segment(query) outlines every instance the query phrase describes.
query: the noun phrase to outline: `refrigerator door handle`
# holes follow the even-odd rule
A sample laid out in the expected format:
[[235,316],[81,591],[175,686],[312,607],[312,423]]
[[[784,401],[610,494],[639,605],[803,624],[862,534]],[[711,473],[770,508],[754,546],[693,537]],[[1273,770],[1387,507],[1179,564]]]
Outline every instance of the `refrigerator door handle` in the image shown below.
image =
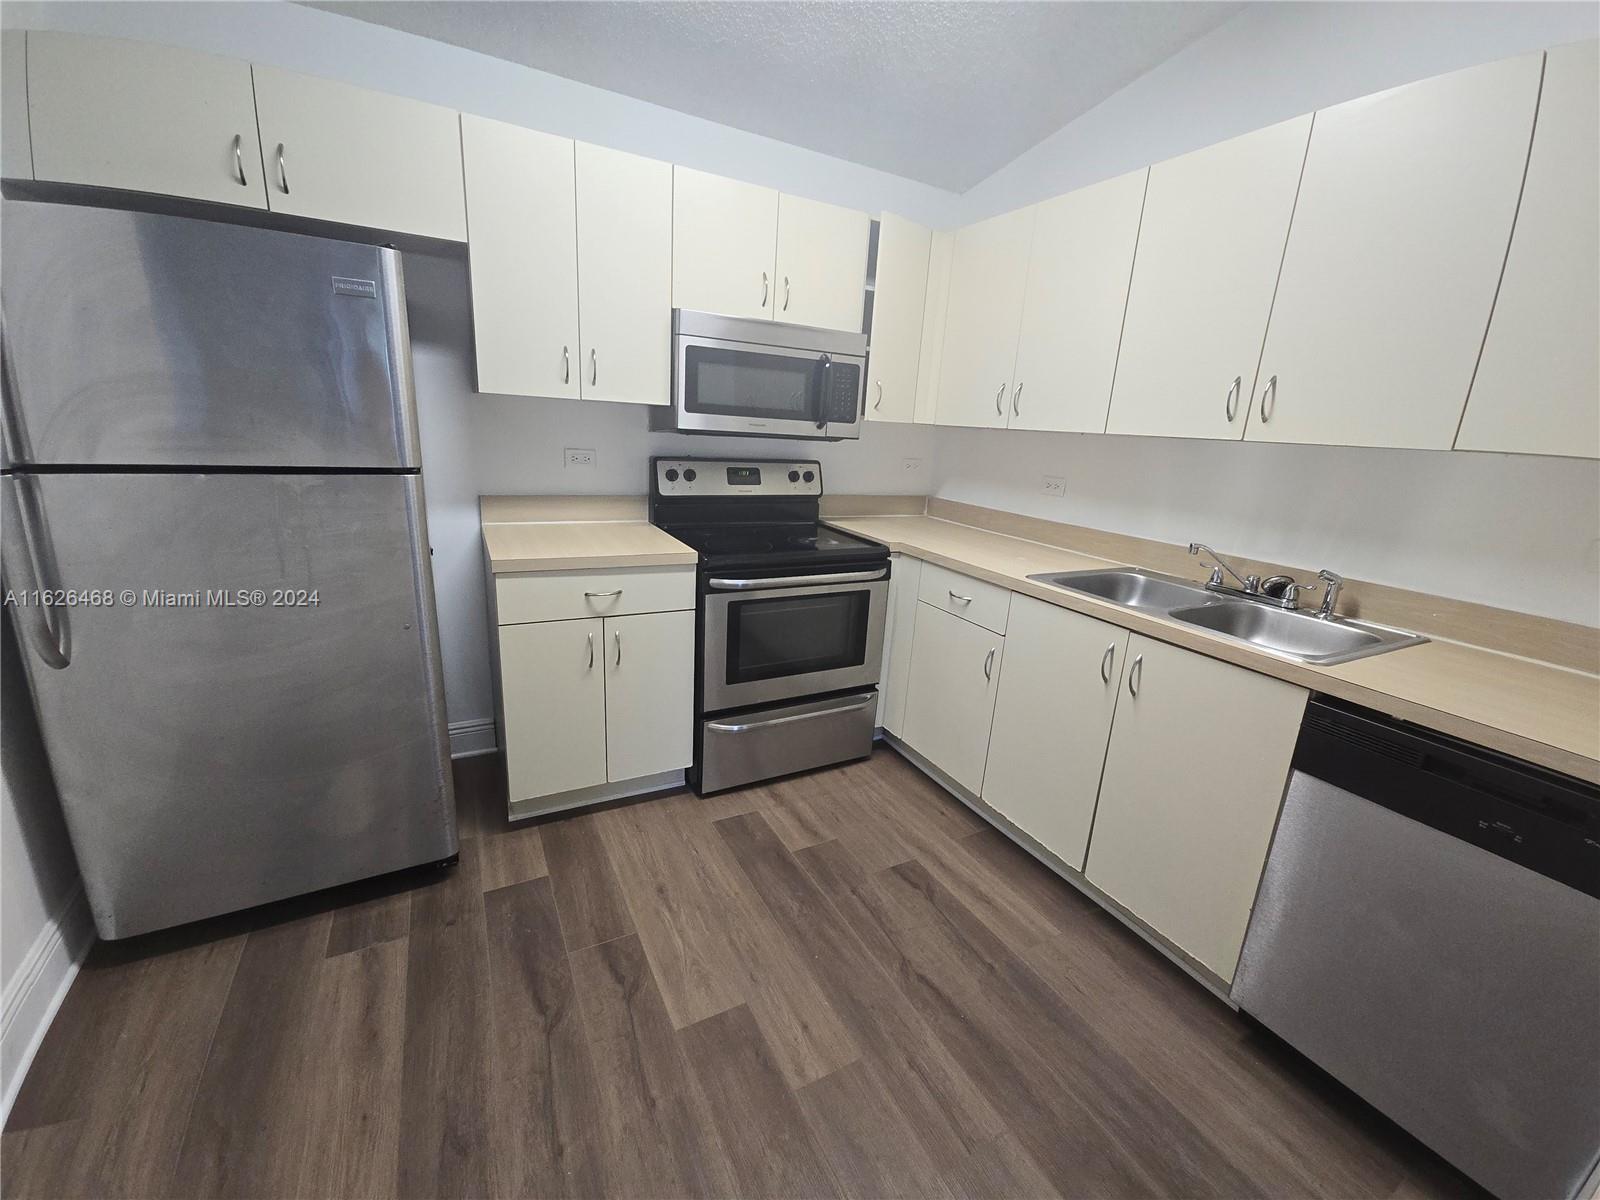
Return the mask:
[[22,598],[11,606],[33,649],[47,666],[59,670],[69,666],[71,659],[70,627],[66,605],[47,602],[56,586],[53,555],[34,538],[34,531],[43,525],[29,476],[14,475],[7,477],[9,495],[0,507],[4,520],[3,539],[0,543],[0,563],[7,579]]

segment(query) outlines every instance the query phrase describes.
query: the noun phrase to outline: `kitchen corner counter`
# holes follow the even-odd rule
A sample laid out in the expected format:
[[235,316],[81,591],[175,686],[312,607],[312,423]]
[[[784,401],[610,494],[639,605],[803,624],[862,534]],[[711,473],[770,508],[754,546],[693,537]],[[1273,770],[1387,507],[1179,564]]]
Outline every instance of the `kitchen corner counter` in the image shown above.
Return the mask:
[[484,544],[492,574],[696,564],[699,558],[696,551],[647,522],[643,497],[528,497],[480,496],[480,507]]
[[1600,782],[1600,677],[1460,642],[1438,640],[1335,666],[1318,667],[1281,658],[1164,618],[1030,581],[1029,574],[1099,568],[1112,561],[928,515],[826,516],[827,524],[888,544],[891,550],[955,570],[1125,628],[1376,710],[1592,782]]

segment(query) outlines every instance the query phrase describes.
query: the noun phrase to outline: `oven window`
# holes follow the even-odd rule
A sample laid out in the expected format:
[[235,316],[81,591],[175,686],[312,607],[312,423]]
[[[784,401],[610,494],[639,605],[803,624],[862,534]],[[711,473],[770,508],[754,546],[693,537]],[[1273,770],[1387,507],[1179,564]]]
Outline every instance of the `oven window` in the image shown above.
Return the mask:
[[871,593],[867,588],[809,596],[738,600],[728,605],[727,684],[737,684],[858,666],[864,664]]
[[685,348],[685,371],[684,408],[691,412],[718,415],[778,419],[811,420],[817,410],[816,395],[817,360],[693,345]]

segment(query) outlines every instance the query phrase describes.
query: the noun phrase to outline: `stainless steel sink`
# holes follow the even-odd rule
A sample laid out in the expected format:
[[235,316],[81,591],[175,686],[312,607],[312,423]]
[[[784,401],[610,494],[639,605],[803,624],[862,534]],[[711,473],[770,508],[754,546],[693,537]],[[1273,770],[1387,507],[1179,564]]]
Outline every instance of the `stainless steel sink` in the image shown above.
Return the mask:
[[1114,603],[1123,607],[1160,616],[1251,645],[1256,649],[1309,664],[1334,665],[1428,641],[1425,636],[1345,618],[1323,619],[1311,613],[1279,608],[1267,603],[1226,597],[1201,585],[1173,577],[1134,568],[1106,569],[1029,575],[1030,580]]
[[1212,600],[1212,596],[1201,586],[1176,578],[1132,568],[1036,574],[1028,576],[1030,580],[1077,592],[1138,610],[1165,613],[1177,607],[1201,605]]
[[1226,600],[1218,603],[1174,609],[1167,614],[1171,619],[1250,644],[1256,648],[1311,664],[1333,665],[1428,641],[1420,635],[1342,618],[1322,619],[1312,614],[1276,608],[1250,601]]

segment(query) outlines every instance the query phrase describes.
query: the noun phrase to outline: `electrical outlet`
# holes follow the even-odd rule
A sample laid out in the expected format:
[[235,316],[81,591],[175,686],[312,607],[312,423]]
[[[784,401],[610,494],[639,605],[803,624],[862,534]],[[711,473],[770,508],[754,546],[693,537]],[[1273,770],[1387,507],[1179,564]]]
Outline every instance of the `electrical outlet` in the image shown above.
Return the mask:
[[564,453],[564,464],[565,468],[571,468],[592,470],[596,465],[597,457],[595,449],[575,448],[565,448]]
[[1054,498],[1064,498],[1065,492],[1065,477],[1047,475],[1042,477],[1042,493],[1046,496]]
[[902,459],[903,473],[918,473],[922,470],[923,462],[922,458],[908,457]]

